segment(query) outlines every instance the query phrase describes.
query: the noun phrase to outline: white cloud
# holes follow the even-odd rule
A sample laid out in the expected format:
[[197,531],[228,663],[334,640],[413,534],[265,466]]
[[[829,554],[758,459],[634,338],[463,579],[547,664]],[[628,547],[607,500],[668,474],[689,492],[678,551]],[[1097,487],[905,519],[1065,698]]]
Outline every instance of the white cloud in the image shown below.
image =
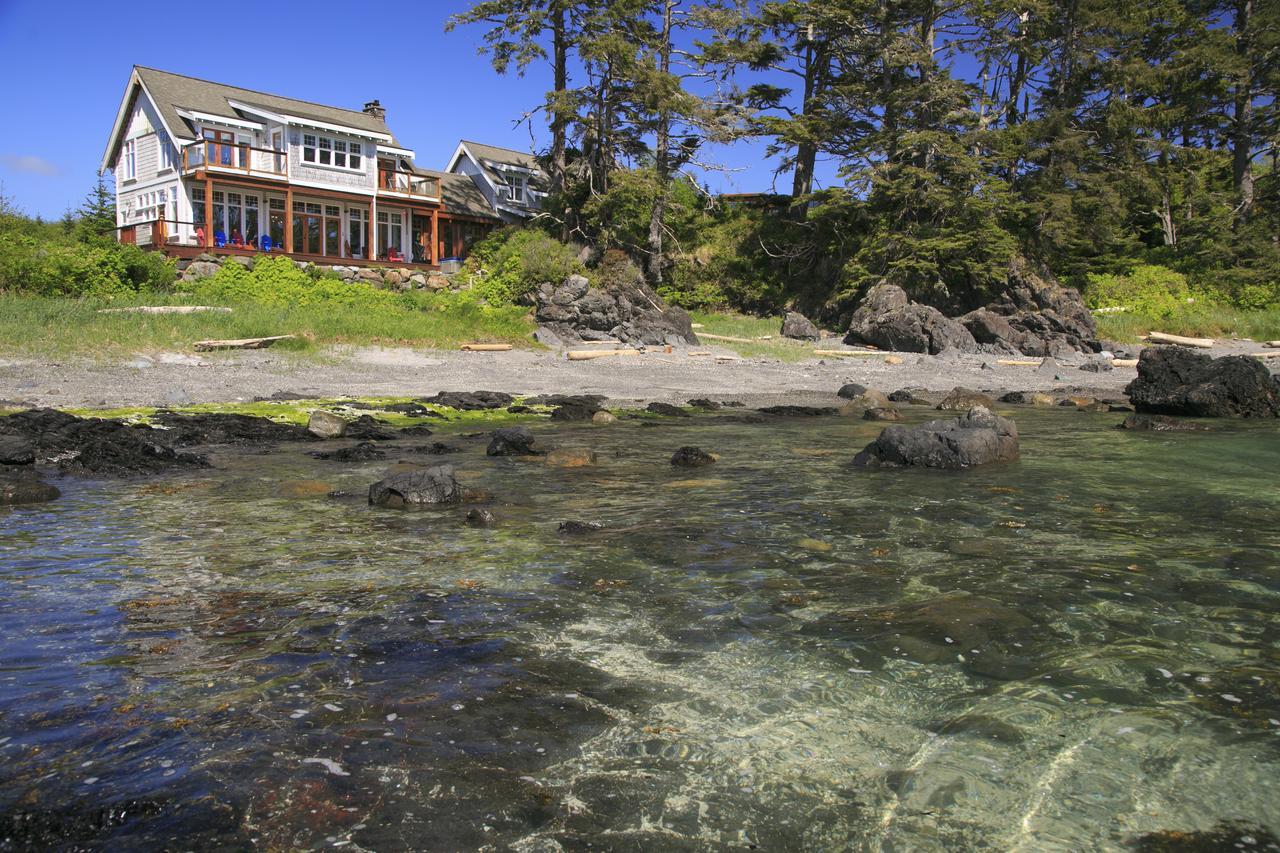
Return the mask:
[[35,155],[7,155],[0,155],[0,163],[15,171],[47,176],[56,176],[61,171],[56,164]]

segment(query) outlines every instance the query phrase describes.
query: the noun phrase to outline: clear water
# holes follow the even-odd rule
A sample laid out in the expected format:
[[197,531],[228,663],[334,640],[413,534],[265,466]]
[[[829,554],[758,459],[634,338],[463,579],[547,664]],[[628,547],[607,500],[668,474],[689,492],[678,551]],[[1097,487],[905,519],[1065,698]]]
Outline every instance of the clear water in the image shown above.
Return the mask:
[[[1234,820],[1280,833],[1280,429],[1241,423],[1214,433],[1147,435],[1114,430],[1119,415],[1019,411],[1023,461],[961,473],[855,471],[847,462],[881,427],[836,417],[758,426],[714,420],[540,430],[541,444],[594,448],[598,466],[561,470],[532,459],[485,459],[483,438],[462,438],[454,461],[468,487],[489,492],[498,528],[466,528],[459,508],[404,513],[322,496],[329,487],[361,492],[389,466],[313,461],[299,448],[215,457],[220,469],[148,482],[64,483],[61,501],[0,515],[0,847],[44,846],[53,838],[90,846],[402,849],[936,849],[1113,850],[1152,830],[1197,830]],[[665,464],[673,449],[690,442],[722,455],[717,465],[689,472]],[[564,519],[603,521],[609,531],[567,538],[556,527]],[[390,458],[434,463],[404,448]]]

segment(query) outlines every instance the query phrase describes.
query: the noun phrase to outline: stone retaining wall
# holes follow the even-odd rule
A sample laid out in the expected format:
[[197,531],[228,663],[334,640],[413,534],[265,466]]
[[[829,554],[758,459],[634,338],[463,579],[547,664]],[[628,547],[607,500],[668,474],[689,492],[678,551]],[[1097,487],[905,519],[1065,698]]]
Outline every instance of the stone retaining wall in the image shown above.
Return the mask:
[[[450,280],[440,272],[398,267],[372,267],[316,264],[308,261],[293,261],[297,267],[305,271],[317,270],[321,273],[331,273],[346,281],[361,282],[375,287],[401,290],[424,289],[441,290],[451,286]],[[256,258],[249,256],[220,256],[204,253],[189,261],[178,260],[179,281],[191,282],[214,275],[224,263],[237,263],[252,271]]]

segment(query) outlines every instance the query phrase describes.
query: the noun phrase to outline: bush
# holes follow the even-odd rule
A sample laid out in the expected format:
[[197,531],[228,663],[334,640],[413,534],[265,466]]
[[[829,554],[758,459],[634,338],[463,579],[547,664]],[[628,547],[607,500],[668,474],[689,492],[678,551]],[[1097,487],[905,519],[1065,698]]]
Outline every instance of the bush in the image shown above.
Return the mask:
[[234,261],[225,262],[213,276],[198,280],[191,285],[191,292],[199,298],[212,301],[247,302],[276,307],[307,306],[323,303],[337,307],[368,308],[402,306],[406,304],[399,294],[352,282],[345,282],[331,274],[317,275],[298,267],[290,258],[283,256],[258,256],[252,270]]
[[1168,317],[1186,305],[1192,295],[1185,276],[1169,268],[1155,265],[1140,265],[1131,269],[1127,275],[1105,274],[1088,274],[1084,295],[1086,303],[1091,309],[1123,307],[1132,313],[1152,317]]
[[554,239],[542,231],[530,228],[507,228],[493,233],[476,245],[463,268],[463,273],[478,296],[490,305],[500,306],[512,304],[521,296],[531,292],[544,282],[550,282],[557,285],[573,274],[586,274],[586,268],[578,257],[578,249]]
[[89,243],[63,242],[21,234],[10,234],[0,242],[0,291],[46,296],[114,298],[145,292],[171,288],[175,278],[175,265],[161,256],[132,246],[105,242]]

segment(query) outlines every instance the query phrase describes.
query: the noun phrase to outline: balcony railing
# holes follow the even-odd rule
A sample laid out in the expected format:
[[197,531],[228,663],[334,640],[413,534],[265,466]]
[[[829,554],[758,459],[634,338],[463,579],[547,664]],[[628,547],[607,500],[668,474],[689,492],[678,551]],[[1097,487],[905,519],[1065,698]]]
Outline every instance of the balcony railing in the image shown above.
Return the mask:
[[287,176],[287,152],[260,148],[244,144],[217,142],[205,140],[185,146],[182,150],[182,165],[184,173],[200,169],[213,169],[282,177]]
[[401,170],[389,170],[380,168],[378,172],[378,188],[380,192],[395,193],[436,199],[440,199],[440,181],[437,177],[421,175]]

